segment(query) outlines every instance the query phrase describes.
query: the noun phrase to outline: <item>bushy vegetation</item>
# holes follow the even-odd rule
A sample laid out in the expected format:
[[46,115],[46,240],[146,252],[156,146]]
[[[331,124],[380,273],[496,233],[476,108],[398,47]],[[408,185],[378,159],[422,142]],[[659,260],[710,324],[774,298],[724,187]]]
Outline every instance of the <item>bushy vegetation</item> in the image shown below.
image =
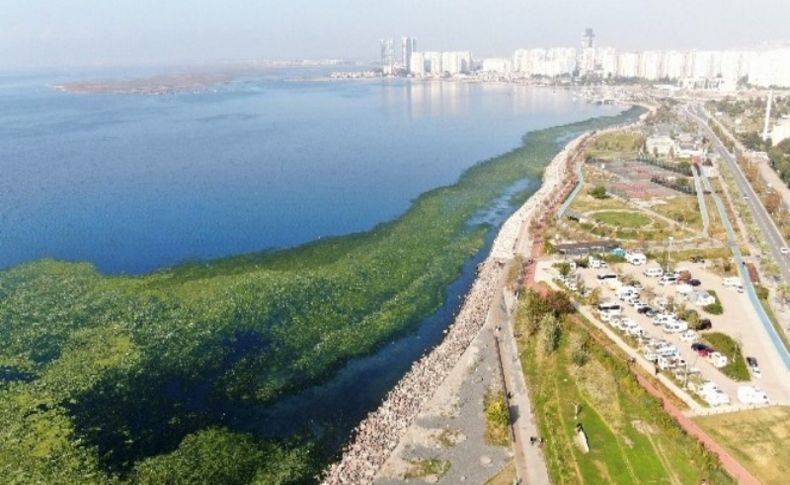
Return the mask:
[[606,187],[601,185],[599,185],[589,191],[591,192],[589,192],[591,196],[597,199],[605,199],[609,197]]
[[468,220],[523,176],[536,177],[567,136],[637,116],[639,109],[621,116],[528,133],[523,147],[469,169],[455,185],[436,189],[421,196],[404,215],[367,233],[326,240],[291,250],[244,255],[203,263],[185,264],[137,277],[100,275],[91,265],[43,260],[0,271],[0,368],[26,379],[0,380],[0,474],[9,483],[108,483],[122,481],[158,483],[309,483],[338,449],[316,447],[314,435],[263,439],[243,432],[257,429],[254,410],[274,403],[308,386],[323,381],[350,358],[370,353],[383,343],[411,329],[443,302],[445,288],[457,277],[462,263],[482,248],[487,227],[469,225]]
[[486,425],[485,440],[490,444],[505,446],[509,445],[509,436],[510,416],[504,392],[491,389],[489,389],[484,396],[484,410],[486,418]]
[[720,300],[718,296],[714,290],[707,290],[714,298],[715,302],[708,305],[703,306],[703,310],[708,313],[714,315],[719,315],[723,314],[723,307]]

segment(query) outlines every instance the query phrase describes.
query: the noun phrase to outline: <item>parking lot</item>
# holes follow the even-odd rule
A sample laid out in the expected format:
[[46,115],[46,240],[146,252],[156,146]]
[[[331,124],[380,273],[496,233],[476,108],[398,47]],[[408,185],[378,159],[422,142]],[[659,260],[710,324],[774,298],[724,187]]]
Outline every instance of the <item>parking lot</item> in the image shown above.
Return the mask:
[[[771,403],[790,404],[790,376],[757,318],[746,295],[735,288],[723,286],[723,278],[706,269],[706,264],[689,262],[677,265],[689,271],[700,284],[693,290],[715,290],[725,311],[720,315],[710,315],[678,293],[679,287],[675,284],[659,285],[659,278],[645,276],[646,269],[659,267],[655,262],[648,261],[644,266],[620,263],[604,268],[575,268],[571,280],[578,275],[586,289],[600,288],[601,300],[620,305],[621,319],[614,318],[607,324],[625,336],[624,326],[633,325],[632,333],[644,333],[637,340],[641,355],[657,360],[656,345],[666,350],[674,346],[678,351],[669,364],[665,358],[660,360],[666,371],[681,386],[687,382],[712,381],[727,397],[729,402],[720,404],[741,405],[738,395],[739,387],[754,386],[764,391]],[[756,358],[759,364],[761,377],[755,377],[750,370],[751,382],[736,382],[725,375],[711,363],[710,359],[701,356],[690,347],[707,331],[689,332],[682,338],[685,322],[679,321],[674,333],[669,333],[665,327],[655,323],[655,319],[638,312],[635,306],[620,299],[618,293],[620,284],[599,280],[598,274],[615,273],[619,282],[632,277],[642,289],[639,299],[660,312],[656,301],[674,301],[696,310],[702,318],[709,318],[713,326],[709,331],[725,333],[741,345],[743,355]],[[563,259],[552,259],[539,263],[538,279],[556,280],[560,273],[551,265]],[[691,369],[696,377],[686,378],[686,369]],[[609,318],[596,310],[602,321]],[[649,302],[647,296],[653,293],[654,297]]]

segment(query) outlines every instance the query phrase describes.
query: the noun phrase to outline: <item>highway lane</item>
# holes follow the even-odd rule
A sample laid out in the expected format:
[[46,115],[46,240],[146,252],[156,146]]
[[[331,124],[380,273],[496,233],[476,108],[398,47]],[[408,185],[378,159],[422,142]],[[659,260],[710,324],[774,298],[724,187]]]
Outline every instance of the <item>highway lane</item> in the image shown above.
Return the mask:
[[742,197],[747,196],[746,204],[749,208],[755,222],[765,238],[769,253],[778,266],[782,281],[790,283],[790,255],[783,255],[780,250],[787,245],[778,229],[738,165],[734,157],[723,145],[721,141],[710,128],[706,120],[706,114],[699,111],[694,112],[687,109],[688,113],[699,123],[710,137],[716,150],[726,162],[734,178]]

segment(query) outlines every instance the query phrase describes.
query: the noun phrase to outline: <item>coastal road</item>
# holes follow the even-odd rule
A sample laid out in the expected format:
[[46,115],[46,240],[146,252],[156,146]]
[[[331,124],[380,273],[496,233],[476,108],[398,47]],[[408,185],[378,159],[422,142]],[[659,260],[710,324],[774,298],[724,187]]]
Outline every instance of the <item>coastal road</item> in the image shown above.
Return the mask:
[[697,121],[711,139],[714,147],[728,166],[733,175],[741,195],[747,197],[746,203],[752,215],[754,220],[764,237],[767,244],[769,253],[778,266],[782,282],[790,282],[790,255],[783,255],[780,250],[787,245],[778,229],[738,165],[734,157],[724,146],[721,141],[710,128],[706,120],[706,114],[698,109],[687,109],[688,114]]

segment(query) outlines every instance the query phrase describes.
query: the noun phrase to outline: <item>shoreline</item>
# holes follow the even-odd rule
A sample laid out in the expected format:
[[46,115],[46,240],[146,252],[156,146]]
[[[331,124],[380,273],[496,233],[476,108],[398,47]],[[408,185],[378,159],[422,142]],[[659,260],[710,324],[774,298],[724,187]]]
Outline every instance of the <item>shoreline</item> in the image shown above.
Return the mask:
[[488,256],[478,267],[477,275],[457,317],[448,327],[446,336],[438,346],[413,364],[410,369],[386,396],[378,408],[370,413],[352,432],[353,438],[344,450],[340,460],[327,467],[321,483],[328,485],[372,483],[422,409],[431,399],[439,387],[450,374],[485,324],[495,294],[504,272],[505,263],[527,248],[531,247],[529,230],[525,230],[536,215],[536,209],[546,206],[566,181],[569,157],[591,132],[585,131],[567,143],[544,168],[541,187],[507,219],[498,232]]

